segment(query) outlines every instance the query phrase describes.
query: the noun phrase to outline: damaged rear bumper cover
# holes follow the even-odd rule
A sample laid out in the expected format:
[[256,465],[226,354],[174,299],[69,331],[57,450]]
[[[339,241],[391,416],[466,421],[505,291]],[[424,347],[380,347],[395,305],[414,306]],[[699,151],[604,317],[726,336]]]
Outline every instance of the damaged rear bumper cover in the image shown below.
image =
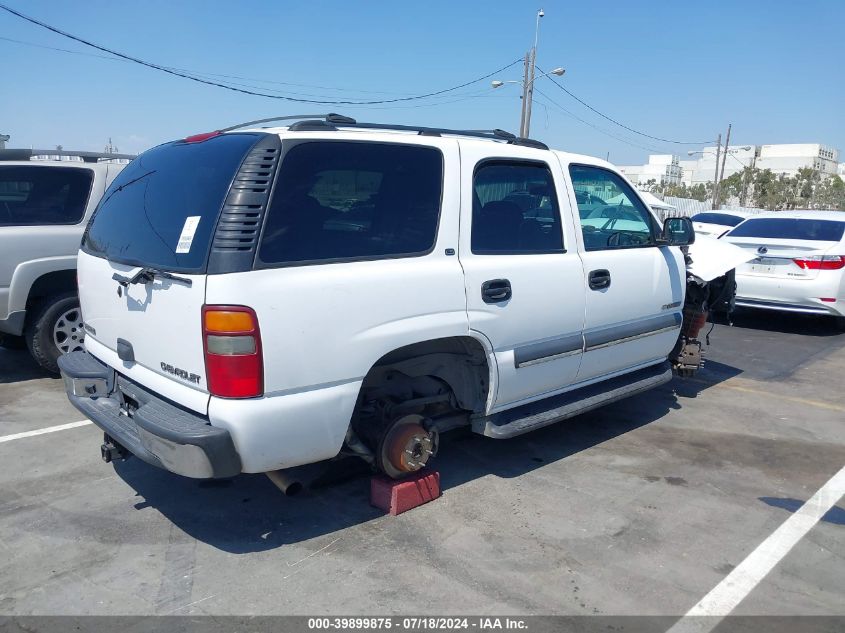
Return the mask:
[[121,375],[85,351],[78,351],[59,357],[58,362],[70,402],[114,440],[137,457],[150,464],[181,475],[194,478],[224,478],[241,473],[241,461],[227,430],[209,425],[207,418],[181,408],[153,394]]

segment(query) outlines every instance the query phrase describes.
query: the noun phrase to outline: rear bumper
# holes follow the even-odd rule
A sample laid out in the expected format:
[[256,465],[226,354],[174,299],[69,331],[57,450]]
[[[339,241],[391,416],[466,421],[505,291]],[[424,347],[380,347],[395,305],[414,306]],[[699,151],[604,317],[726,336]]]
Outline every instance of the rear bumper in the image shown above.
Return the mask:
[[211,426],[207,418],[181,408],[147,391],[135,383],[122,376],[87,352],[79,351],[59,357],[58,361],[70,402],[109,436],[143,461],[177,474],[195,478],[216,478],[231,477],[241,472],[241,461],[230,435],[226,429]]
[[[736,275],[737,288],[736,305],[742,307],[757,308],[797,313],[840,316],[845,315],[845,298],[841,287],[842,275],[828,275],[823,272],[815,279],[790,279],[740,274]],[[822,298],[833,298],[837,301],[822,301]]]
[[781,302],[760,300],[756,299],[737,297],[735,305],[739,307],[763,309],[770,310],[806,314],[841,316],[839,312],[833,309],[829,309],[823,305],[809,305]]

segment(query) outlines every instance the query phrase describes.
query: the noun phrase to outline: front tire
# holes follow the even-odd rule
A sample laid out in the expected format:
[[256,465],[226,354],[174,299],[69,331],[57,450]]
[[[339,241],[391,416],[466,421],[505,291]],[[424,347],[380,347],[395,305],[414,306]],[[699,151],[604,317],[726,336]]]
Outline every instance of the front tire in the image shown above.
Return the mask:
[[71,291],[46,298],[39,305],[32,319],[26,327],[25,337],[30,353],[39,365],[47,371],[55,374],[59,373],[57,359],[62,354],[83,349],[84,335],[80,305],[77,294]]

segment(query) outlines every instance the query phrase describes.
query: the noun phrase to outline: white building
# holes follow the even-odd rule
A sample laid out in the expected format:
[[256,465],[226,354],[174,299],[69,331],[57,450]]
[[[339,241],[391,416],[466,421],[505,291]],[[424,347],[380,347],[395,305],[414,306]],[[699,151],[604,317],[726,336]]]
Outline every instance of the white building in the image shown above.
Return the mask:
[[660,184],[680,184],[682,175],[682,170],[679,164],[679,157],[671,155],[650,155],[647,164],[636,166],[620,166],[619,170],[634,184],[638,186],[646,185],[650,181]]
[[[732,146],[728,148],[728,157],[724,159],[724,148],[719,153],[719,170],[723,160],[725,161],[722,177],[726,178],[748,167],[753,167],[760,170],[769,169],[777,175],[795,176],[801,168],[810,168],[825,174],[834,174],[838,172],[844,177],[842,164],[838,163],[840,151],[821,144],[778,144],[757,146]],[[692,186],[714,181],[716,176],[716,161],[717,147],[711,146],[698,151],[689,152],[689,160],[674,160],[681,173],[679,182]],[[662,180],[654,175],[659,169],[654,166],[666,163],[665,155],[650,155],[648,165],[620,167],[634,184],[644,183],[653,178],[658,182],[674,182],[669,180]]]
[[839,156],[838,150],[819,144],[782,144],[780,145],[766,145],[760,146],[758,156],[755,167],[762,170],[769,169],[775,174],[789,176],[796,176],[800,168],[811,168],[824,174],[832,175],[837,173]]
[[[682,162],[682,181],[688,186],[696,185],[714,181],[716,174],[717,146],[711,146],[699,151],[690,152],[691,157],[699,157]],[[728,156],[724,158],[724,147],[719,152],[719,171],[724,160],[724,171],[722,177],[726,178],[752,165],[755,159],[756,148],[752,146],[728,147]]]
[[0,134],[0,150],[5,149],[5,143],[10,139],[9,135],[6,135]]

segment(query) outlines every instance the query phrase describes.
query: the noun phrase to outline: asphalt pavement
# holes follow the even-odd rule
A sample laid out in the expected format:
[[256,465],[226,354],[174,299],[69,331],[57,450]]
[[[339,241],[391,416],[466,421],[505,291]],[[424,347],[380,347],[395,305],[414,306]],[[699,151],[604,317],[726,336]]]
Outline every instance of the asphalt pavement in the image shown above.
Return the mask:
[[[394,518],[368,505],[369,479],[362,475],[292,498],[284,497],[264,475],[245,475],[223,482],[190,480],[150,467],[136,459],[106,466],[98,457],[102,434],[91,424],[30,437],[27,432],[82,420],[66,401],[61,381],[41,373],[24,352],[0,352],[0,615],[57,614],[398,614],[428,612],[459,614],[684,615],[744,562],[845,465],[845,336],[824,319],[740,312],[733,323],[714,326],[705,368],[698,375],[513,440],[491,440],[461,430],[445,436],[436,462],[444,491],[441,499]],[[845,615],[845,508],[840,499],[739,601],[735,614]]]

